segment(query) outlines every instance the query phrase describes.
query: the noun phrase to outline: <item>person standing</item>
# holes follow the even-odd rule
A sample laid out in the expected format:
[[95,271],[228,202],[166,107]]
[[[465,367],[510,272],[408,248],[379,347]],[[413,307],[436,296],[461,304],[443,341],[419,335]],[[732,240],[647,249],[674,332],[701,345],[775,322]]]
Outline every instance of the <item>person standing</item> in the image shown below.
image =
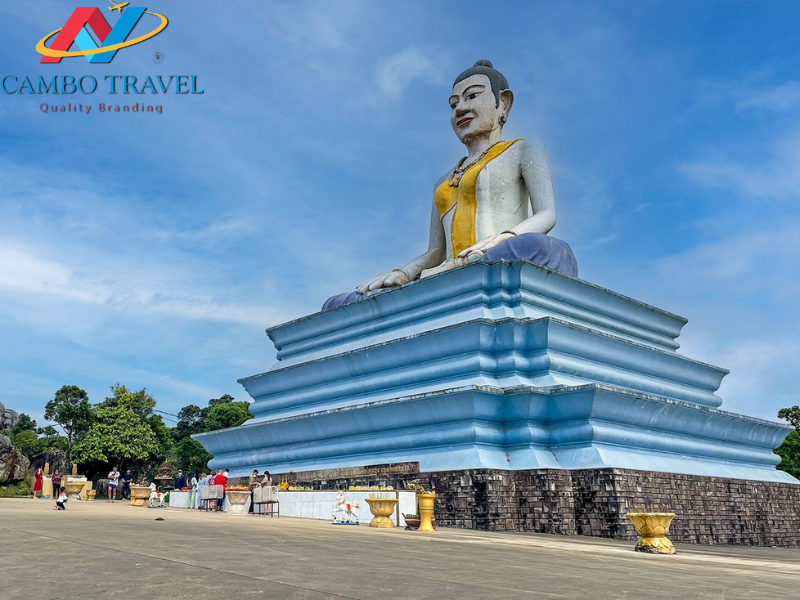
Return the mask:
[[129,468],[122,477],[122,497],[125,501],[130,500],[130,486],[132,482],[132,476],[131,471]]
[[203,498],[203,491],[208,483],[206,474],[202,472],[197,483],[196,509],[200,509],[205,508],[205,502],[206,502]]
[[120,475],[119,471],[117,470],[117,466],[114,466],[108,476],[109,481],[108,486],[108,502],[115,503],[118,482]]
[[250,498],[250,506],[248,512],[250,513],[254,513],[254,500],[255,502],[254,492],[256,487],[260,487],[260,483],[258,481],[258,471],[259,470],[255,469],[249,478]]
[[187,480],[187,484],[189,489],[187,505],[187,508],[195,508],[197,501],[197,487],[198,483],[197,478],[194,471],[190,472]]
[[34,499],[37,497],[37,491],[41,494],[43,487],[43,472],[41,468],[37,468],[35,475],[35,480],[32,495]]
[[181,491],[186,485],[186,479],[183,474],[182,470],[179,470],[177,475],[174,481],[174,489],[177,491]]
[[62,477],[59,470],[55,468],[52,478],[53,497],[58,498],[60,494]]
[[221,498],[217,500],[217,504],[216,511],[218,512],[222,510],[224,504],[227,479],[223,473],[222,469],[218,469],[218,473],[214,478],[214,484],[222,486],[222,493]]

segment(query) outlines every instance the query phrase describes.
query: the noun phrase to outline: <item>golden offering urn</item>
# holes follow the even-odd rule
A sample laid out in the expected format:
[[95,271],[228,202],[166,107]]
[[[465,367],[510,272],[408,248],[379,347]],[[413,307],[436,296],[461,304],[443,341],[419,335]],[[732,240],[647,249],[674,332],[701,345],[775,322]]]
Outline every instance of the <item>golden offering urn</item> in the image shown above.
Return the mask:
[[130,506],[147,506],[151,489],[147,486],[135,485],[131,485],[130,488],[131,495]]
[[660,554],[675,554],[676,550],[670,540],[666,537],[669,533],[670,525],[676,514],[667,512],[633,512],[627,514],[640,537],[635,547],[635,551]]
[[395,511],[396,506],[399,501],[397,498],[390,498],[370,497],[365,500],[369,504],[370,510],[374,517],[369,525],[370,527],[389,528],[394,528],[395,524],[390,517]]
[[423,493],[417,493],[417,500],[419,509],[420,523],[419,527],[416,531],[429,532],[436,532],[431,522],[434,508],[435,497],[435,493]]

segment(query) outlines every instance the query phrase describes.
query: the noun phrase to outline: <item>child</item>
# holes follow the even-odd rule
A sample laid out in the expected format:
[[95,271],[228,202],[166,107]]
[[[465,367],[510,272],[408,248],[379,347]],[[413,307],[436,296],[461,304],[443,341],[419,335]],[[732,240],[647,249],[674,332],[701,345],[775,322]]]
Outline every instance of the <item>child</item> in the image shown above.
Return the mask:
[[65,487],[60,487],[60,493],[56,501],[56,506],[53,507],[54,510],[65,510],[65,505],[68,500],[68,498],[65,492]]

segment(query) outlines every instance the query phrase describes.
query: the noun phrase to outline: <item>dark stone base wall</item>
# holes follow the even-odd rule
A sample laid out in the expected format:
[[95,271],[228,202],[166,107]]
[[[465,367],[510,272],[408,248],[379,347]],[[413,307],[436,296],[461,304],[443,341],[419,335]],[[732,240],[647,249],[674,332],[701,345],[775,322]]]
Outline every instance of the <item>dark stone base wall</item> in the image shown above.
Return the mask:
[[416,482],[436,489],[435,516],[438,526],[494,531],[525,531],[569,535],[580,535],[635,540],[638,536],[625,515],[633,511],[661,511],[677,513],[670,532],[672,541],[687,543],[762,546],[800,547],[800,485],[619,469],[605,469],[569,471],[552,469],[513,471],[480,469],[459,471],[348,476],[304,479],[302,473],[288,475],[290,482],[319,489],[345,489],[352,485],[390,485],[401,490]]
[[661,511],[677,513],[669,535],[673,541],[686,543],[800,547],[800,485],[739,480],[675,474],[615,469],[569,471],[555,470],[509,471],[483,470],[459,471],[424,474],[437,489],[436,516],[440,525],[497,531],[528,531],[569,535],[573,534],[634,540],[638,537],[625,514],[634,511]]

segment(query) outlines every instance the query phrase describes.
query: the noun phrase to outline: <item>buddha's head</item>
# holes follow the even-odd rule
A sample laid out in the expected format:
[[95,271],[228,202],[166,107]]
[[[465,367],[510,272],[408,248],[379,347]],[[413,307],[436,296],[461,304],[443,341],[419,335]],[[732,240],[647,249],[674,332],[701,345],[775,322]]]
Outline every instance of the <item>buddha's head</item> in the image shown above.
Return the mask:
[[507,119],[513,103],[513,95],[504,76],[493,68],[492,63],[486,60],[479,60],[473,67],[462,72],[455,80],[449,101],[451,108],[451,124],[457,136],[464,144],[472,138],[489,134],[495,130],[501,130]]

